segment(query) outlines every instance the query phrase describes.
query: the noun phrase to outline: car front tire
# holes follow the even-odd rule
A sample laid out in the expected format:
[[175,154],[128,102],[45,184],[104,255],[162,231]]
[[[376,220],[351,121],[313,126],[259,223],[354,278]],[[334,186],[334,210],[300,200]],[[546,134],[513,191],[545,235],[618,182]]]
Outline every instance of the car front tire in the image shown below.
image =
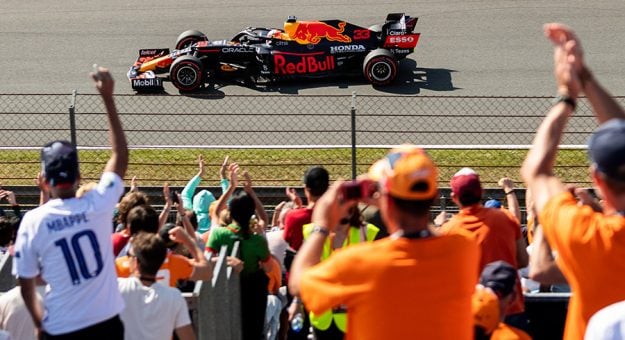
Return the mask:
[[177,58],[172,64],[170,70],[170,78],[173,85],[182,92],[188,92],[197,90],[204,84],[204,72],[203,65],[200,59],[191,55],[187,55]]

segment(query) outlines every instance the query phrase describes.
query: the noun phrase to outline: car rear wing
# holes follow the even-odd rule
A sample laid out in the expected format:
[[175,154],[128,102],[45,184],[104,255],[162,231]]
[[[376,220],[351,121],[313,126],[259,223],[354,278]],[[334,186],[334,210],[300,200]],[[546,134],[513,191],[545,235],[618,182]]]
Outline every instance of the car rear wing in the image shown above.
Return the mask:
[[382,28],[382,34],[381,38],[383,42],[383,47],[389,49],[401,51],[401,53],[412,53],[420,38],[420,33],[413,33],[415,27],[419,17],[411,17],[404,14],[406,13],[389,13]]
[[419,17],[411,17],[404,14],[406,13],[389,13],[386,18],[384,26],[382,27],[388,30],[399,31],[403,33],[412,33],[415,27]]

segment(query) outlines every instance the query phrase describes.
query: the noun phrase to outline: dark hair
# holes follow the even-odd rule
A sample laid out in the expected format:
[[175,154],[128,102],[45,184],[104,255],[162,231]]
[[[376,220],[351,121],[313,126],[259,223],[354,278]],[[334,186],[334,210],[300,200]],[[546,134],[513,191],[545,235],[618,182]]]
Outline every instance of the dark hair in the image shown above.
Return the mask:
[[403,212],[407,213],[411,213],[418,216],[429,215],[430,208],[436,198],[434,198],[423,200],[407,200],[388,195],[396,207]]
[[[195,231],[197,231],[198,227],[198,223],[196,213],[192,210],[185,210],[185,215],[186,215]],[[179,214],[178,213],[176,220],[176,225],[181,226],[183,226],[183,218],[184,217]]]
[[118,205],[118,221],[126,227],[127,221],[127,217],[130,210],[135,207],[139,205],[145,205],[150,203],[148,197],[145,193],[139,191],[131,192],[122,197],[122,198]]
[[134,235],[142,231],[150,233],[156,233],[159,228],[159,216],[155,209],[148,205],[140,205],[135,207],[130,210],[127,216],[127,224],[129,227],[130,235]]
[[236,222],[239,227],[240,227],[244,234],[249,234],[249,223],[251,218],[255,211],[255,202],[246,192],[242,191],[233,196],[229,203],[229,209],[231,218]]
[[19,223],[19,219],[12,217],[4,216],[0,216],[0,246],[5,247],[11,244],[15,240],[15,236],[17,228]]
[[156,275],[164,261],[167,253],[167,249],[164,242],[159,235],[153,233],[139,232],[138,234],[134,235],[131,242],[132,250],[137,260],[140,273],[150,275]]
[[169,231],[177,226],[173,223],[166,223],[159,231],[158,233],[161,238],[164,242],[167,248],[172,249],[176,247],[177,243],[169,238]]
[[473,194],[469,192],[463,194],[458,196],[458,199],[462,206],[468,206],[476,204],[480,202],[481,201],[481,197]]
[[325,193],[329,186],[329,175],[328,171],[324,168],[320,166],[312,166],[305,172],[303,181],[305,186],[308,190],[312,196],[319,197]]
[[612,177],[600,171],[598,171],[599,175],[606,184],[606,185],[613,194],[620,195],[625,193],[625,181],[615,178]]
[[359,209],[358,205],[355,205],[349,208],[349,225],[354,227],[358,227],[362,225],[363,224],[363,220],[360,209]]

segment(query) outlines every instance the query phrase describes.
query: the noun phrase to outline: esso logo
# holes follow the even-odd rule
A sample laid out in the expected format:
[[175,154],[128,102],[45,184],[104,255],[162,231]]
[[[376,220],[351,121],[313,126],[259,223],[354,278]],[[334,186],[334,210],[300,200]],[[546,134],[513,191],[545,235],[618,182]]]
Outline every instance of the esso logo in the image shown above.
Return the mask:
[[389,37],[389,42],[392,43],[409,43],[414,42],[414,37],[410,36],[391,36],[393,37]]

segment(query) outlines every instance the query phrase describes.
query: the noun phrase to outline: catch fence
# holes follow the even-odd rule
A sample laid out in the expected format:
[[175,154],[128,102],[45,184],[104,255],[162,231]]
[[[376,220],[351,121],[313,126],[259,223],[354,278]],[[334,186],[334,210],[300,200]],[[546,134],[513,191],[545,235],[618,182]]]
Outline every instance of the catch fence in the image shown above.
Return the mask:
[[[455,171],[463,166],[473,167],[481,174],[486,186],[495,186],[499,177],[508,176],[518,180],[518,170],[538,126],[553,103],[550,97],[379,96],[375,95],[332,96],[286,95],[216,95],[116,95],[115,99],[131,150],[129,176],[136,175],[142,185],[158,185],[167,180],[174,185],[182,185],[197,172],[196,154],[202,153],[207,162],[207,179],[213,186],[218,180],[218,170],[225,154],[249,171],[258,185],[277,186],[300,185],[302,174],[309,165],[320,164],[328,168],[333,178],[348,178],[363,172],[391,146],[406,143],[423,145],[441,168],[440,180],[443,187]],[[75,93],[70,95],[0,95],[0,112],[2,119],[0,134],[1,161],[0,178],[1,183],[16,185],[31,184],[39,163],[37,151],[44,143],[56,139],[72,139],[81,150],[82,174],[84,180],[96,179],[108,157],[107,124],[100,95]],[[568,181],[588,185],[585,149],[586,140],[597,124],[586,100],[582,99],[564,134],[556,171]]]

